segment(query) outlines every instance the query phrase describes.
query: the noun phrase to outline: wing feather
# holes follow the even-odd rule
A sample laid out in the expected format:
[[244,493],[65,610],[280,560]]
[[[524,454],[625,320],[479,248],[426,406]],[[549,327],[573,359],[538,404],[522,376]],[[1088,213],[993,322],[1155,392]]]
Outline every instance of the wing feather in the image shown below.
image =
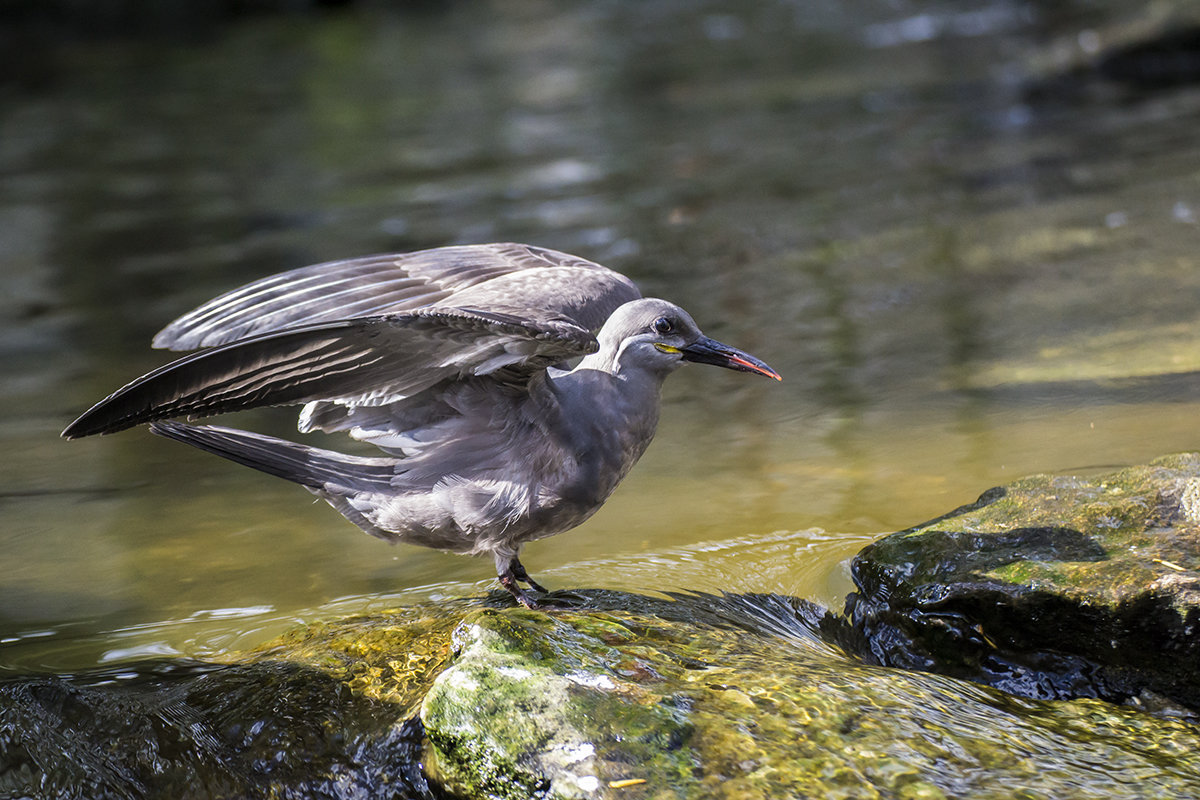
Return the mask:
[[137,379],[92,407],[62,432],[65,439],[118,431],[146,422],[180,416],[204,416],[268,405],[288,405],[321,401],[353,406],[382,405],[422,391],[440,382],[493,372],[504,367],[506,382],[519,375],[527,377],[553,363],[596,351],[595,336],[576,324],[559,320],[542,322],[500,313],[454,309],[422,309],[406,313],[326,322],[268,333],[190,354]]
[[618,305],[641,296],[632,282],[618,273],[581,258],[553,250],[512,243],[445,247],[403,254],[380,255],[316,264],[265,278],[215,298],[169,324],[153,339],[156,347],[183,350],[215,346],[274,331],[349,318],[395,314],[431,305],[495,310],[541,320],[566,318],[594,331]]

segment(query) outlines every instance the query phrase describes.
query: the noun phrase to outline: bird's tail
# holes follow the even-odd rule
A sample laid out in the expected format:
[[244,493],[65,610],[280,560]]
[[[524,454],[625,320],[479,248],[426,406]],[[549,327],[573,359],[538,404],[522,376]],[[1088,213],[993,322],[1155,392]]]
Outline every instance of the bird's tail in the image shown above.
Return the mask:
[[148,426],[153,433],[193,446],[250,467],[302,485],[322,493],[382,492],[391,490],[396,476],[396,459],[357,457],[311,447],[272,437],[219,426],[197,426],[171,421],[157,421]]

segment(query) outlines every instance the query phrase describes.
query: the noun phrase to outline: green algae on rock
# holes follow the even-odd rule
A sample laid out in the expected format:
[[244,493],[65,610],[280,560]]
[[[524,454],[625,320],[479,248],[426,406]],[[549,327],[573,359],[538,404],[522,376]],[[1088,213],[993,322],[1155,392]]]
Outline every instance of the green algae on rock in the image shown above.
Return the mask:
[[1200,454],[1185,454],[1161,458],[1150,464],[1094,476],[1033,476],[986,494],[981,501],[932,522],[887,537],[864,549],[853,561],[852,572],[858,591],[848,599],[846,613],[860,641],[857,648],[874,663],[933,671],[984,682],[1023,696],[1046,698],[1096,697],[1188,713],[1200,709]]
[[[679,747],[691,731],[683,709],[671,707],[657,691],[620,674],[654,674],[648,663],[647,646],[615,615],[573,615],[569,624],[544,614],[517,610],[483,610],[466,618],[455,633],[457,655],[454,664],[438,677],[425,699],[420,713],[434,753],[434,774],[459,795],[520,799],[541,795],[557,797],[594,796],[603,781],[637,780],[641,775],[690,775],[691,765]],[[590,661],[595,643],[600,643],[614,670],[613,676]]]
[[1094,798],[1157,797],[1200,792],[1200,772],[1187,755],[1200,743],[1200,732],[1191,725],[1092,700],[1049,702],[1020,699],[990,688],[926,673],[903,672],[859,663],[813,637],[811,610],[789,597],[697,595],[659,604],[633,597],[630,608],[557,609],[545,614],[518,609],[488,610],[469,615],[455,632],[455,662],[435,680],[421,710],[436,765],[433,776],[457,795],[472,798],[734,798],[752,800],[785,797],[878,798]]
[[372,700],[387,702],[404,710],[414,712],[435,676],[449,663],[451,656],[450,635],[463,615],[476,605],[471,600],[458,600],[432,605],[405,607],[369,616],[355,616],[334,620],[312,622],[289,631],[253,651],[247,656],[255,661],[267,659],[285,661],[316,668],[336,679],[356,694]]

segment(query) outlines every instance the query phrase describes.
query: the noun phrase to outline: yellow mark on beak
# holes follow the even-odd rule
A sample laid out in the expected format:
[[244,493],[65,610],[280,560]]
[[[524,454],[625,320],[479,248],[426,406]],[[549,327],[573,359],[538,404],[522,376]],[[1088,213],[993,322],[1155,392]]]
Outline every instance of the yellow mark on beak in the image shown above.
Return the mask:
[[654,345],[660,352],[671,354],[677,354],[681,352],[678,348],[665,344],[656,342]]

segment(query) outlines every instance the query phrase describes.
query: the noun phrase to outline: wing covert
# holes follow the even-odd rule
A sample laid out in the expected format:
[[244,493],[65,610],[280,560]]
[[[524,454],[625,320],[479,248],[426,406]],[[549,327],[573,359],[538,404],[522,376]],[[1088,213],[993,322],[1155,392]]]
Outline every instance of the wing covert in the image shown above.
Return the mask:
[[594,262],[550,249],[511,243],[444,247],[401,254],[387,254],[322,263],[270,276],[217,297],[170,323],[154,337],[154,347],[183,350],[220,345],[268,332],[344,319],[395,314],[429,306],[474,308],[484,312],[498,311],[539,320],[563,318],[595,331],[618,305],[641,296],[629,279]]

